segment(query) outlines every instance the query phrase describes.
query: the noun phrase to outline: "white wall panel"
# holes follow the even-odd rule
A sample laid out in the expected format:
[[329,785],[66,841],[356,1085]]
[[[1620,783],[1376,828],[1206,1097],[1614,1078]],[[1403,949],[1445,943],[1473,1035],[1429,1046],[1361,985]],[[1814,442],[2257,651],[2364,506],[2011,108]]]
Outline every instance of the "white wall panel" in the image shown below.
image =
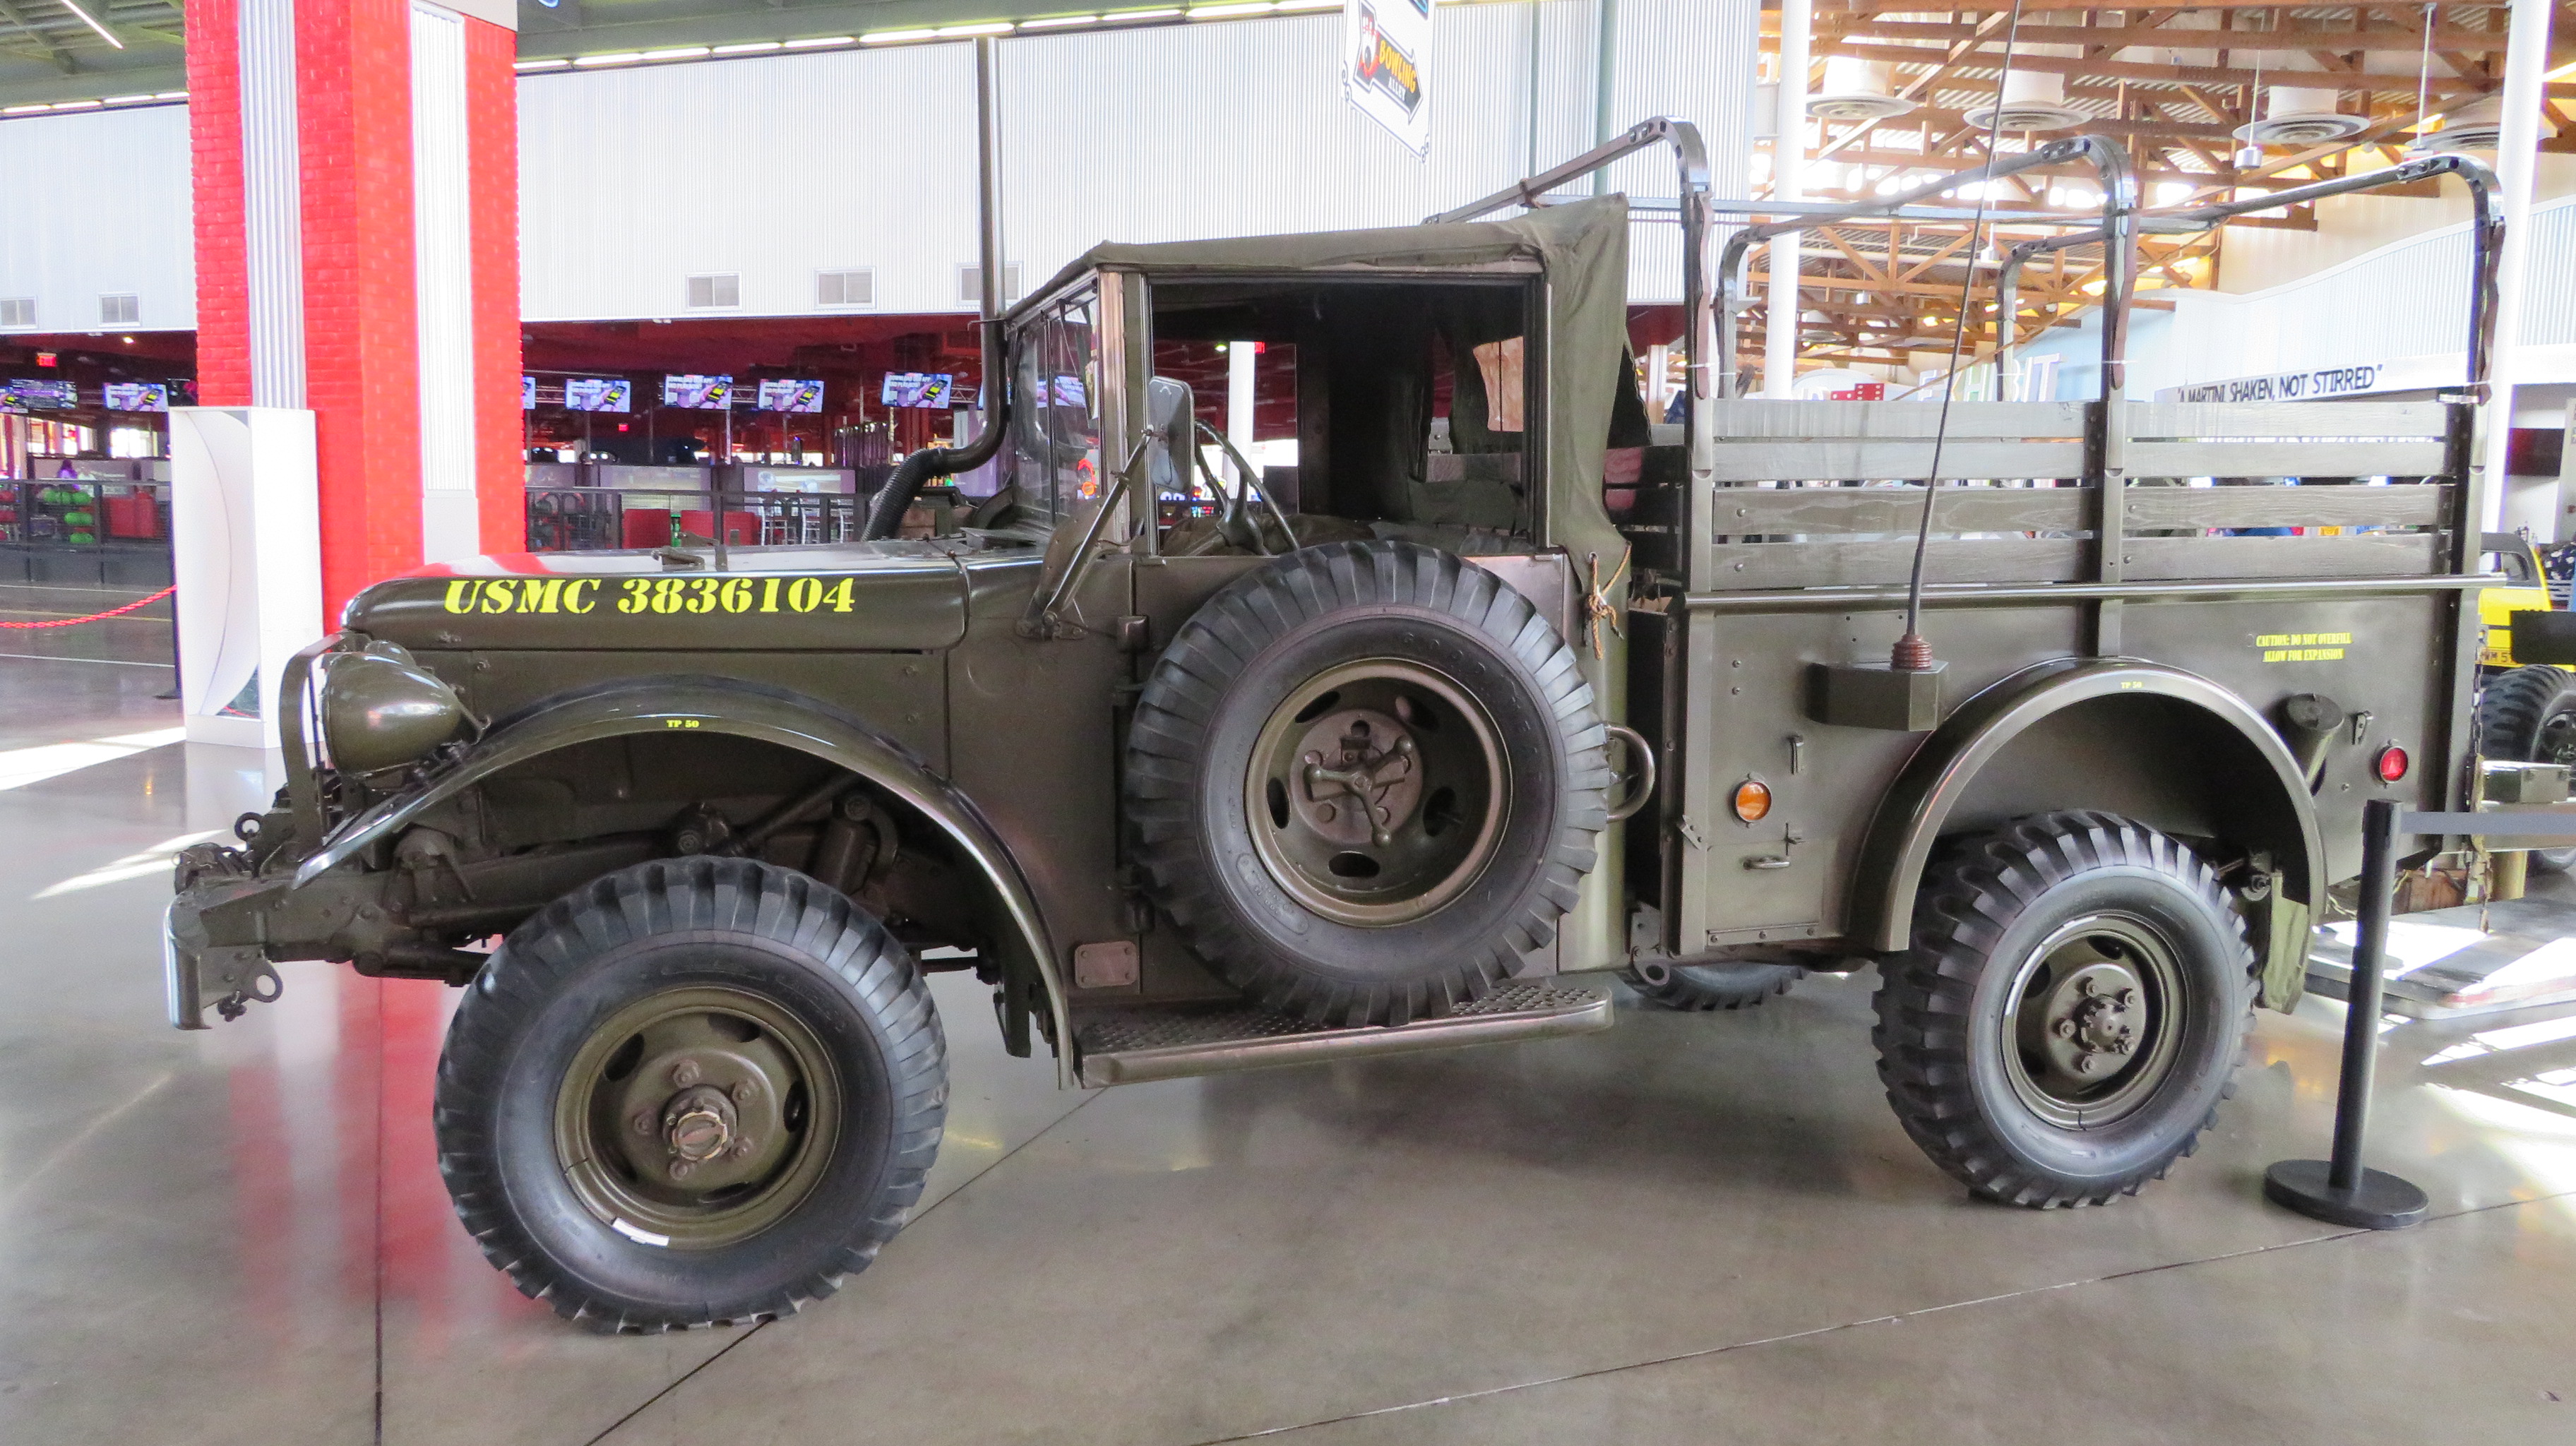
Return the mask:
[[10,214],[0,229],[0,296],[34,298],[38,331],[101,331],[100,296],[127,293],[139,298],[140,321],[119,330],[193,329],[196,319],[187,109],[175,105],[0,119],[0,197],[8,197]]
[[[873,268],[877,311],[959,311],[955,268],[974,259],[972,49],[961,44],[527,77],[520,82],[525,315],[534,320],[681,316],[688,274],[740,274],[742,315],[814,314],[815,271]],[[1525,175],[1533,152],[1532,44],[1537,43],[1536,158],[1549,165],[1591,144],[1596,10],[1585,0],[1441,9],[1434,43],[1432,153],[1419,161],[1341,99],[1338,15],[1017,38],[1001,42],[1006,252],[1031,287],[1090,245],[1409,223]],[[1627,0],[1620,10],[1618,124],[1665,112],[1701,123],[1721,187],[1742,186],[1756,10],[1752,0]],[[1678,247],[1671,227],[1641,227],[1634,295],[1639,302],[1678,299]],[[1673,194],[1671,163],[1658,156],[1625,166],[1618,179],[1642,196]],[[768,161],[823,156],[830,180],[818,190],[810,167]]]
[[[2465,348],[2470,281],[2469,244],[2465,223],[2411,238],[2297,281],[2243,297],[2209,293],[2174,293],[2180,304],[2174,318],[2173,377],[2133,382],[2133,390],[2339,365],[2462,354]],[[2576,195],[2535,205],[2530,219],[2534,246],[2519,310],[2521,344],[2535,347],[2576,343]]]
[[[532,320],[661,318],[709,314],[783,315],[815,312],[814,271],[874,267],[877,311],[957,310],[954,265],[975,255],[971,48],[959,44],[527,77],[519,82],[523,316]],[[685,308],[687,275],[738,273],[740,305],[715,314]]]

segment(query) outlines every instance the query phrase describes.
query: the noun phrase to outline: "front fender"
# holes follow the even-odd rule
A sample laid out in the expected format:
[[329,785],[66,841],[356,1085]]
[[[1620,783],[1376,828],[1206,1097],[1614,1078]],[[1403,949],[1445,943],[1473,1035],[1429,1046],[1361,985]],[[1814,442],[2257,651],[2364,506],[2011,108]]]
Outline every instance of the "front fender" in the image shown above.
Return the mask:
[[[902,745],[829,704],[781,689],[726,678],[681,676],[624,680],[543,700],[502,721],[428,785],[383,801],[345,823],[298,867],[294,886],[300,888],[380,840],[392,837],[425,811],[513,766],[575,744],[622,735],[689,730],[748,738],[788,747],[847,769],[909,806],[947,835],[991,886],[1041,974],[1059,1042],[1071,1039],[1066,992],[1042,913],[1016,861],[977,806]],[[1071,1051],[1058,1048],[1060,1082],[1071,1086]]]
[[[2273,728],[2249,702],[2217,683],[2181,670],[2140,660],[2068,660],[2029,668],[1977,694],[1937,728],[1907,762],[1872,819],[1860,861],[1849,936],[1881,952],[1907,948],[1916,892],[1933,849],[1983,769],[2033,726],[2068,706],[2094,699],[2134,694],[2173,700],[2196,708],[2234,733],[2260,762],[2238,770],[2234,786],[2277,791],[2275,802],[2296,819],[2295,838],[2278,840],[2279,891],[2293,904],[2313,906],[2322,890],[2316,875],[2325,857],[2306,779]],[[2270,949],[2297,948],[2304,964],[2304,926],[2295,939],[2276,940]],[[2177,767],[2213,767],[2215,760],[2175,760]]]

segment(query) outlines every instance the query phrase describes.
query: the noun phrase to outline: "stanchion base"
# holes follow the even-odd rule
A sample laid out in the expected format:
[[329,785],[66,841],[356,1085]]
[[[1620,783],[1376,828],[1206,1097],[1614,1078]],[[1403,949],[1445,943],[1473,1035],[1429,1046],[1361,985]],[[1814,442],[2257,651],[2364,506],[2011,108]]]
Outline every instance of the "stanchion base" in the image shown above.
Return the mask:
[[2330,1186],[2330,1162],[2318,1160],[2289,1160],[2276,1163],[2266,1170],[2264,1196],[2277,1204],[2330,1223],[2382,1230],[2405,1228],[2422,1222],[2430,1205],[2423,1191],[2404,1178],[2365,1168],[2355,1189],[2341,1191]]

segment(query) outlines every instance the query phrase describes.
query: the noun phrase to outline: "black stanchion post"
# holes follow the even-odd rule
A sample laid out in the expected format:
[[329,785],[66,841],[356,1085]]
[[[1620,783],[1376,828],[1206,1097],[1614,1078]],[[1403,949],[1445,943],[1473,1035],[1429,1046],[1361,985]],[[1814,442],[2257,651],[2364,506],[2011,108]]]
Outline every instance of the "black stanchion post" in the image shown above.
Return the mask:
[[2362,1165],[2382,1006],[2386,937],[2396,878],[2399,805],[2392,799],[2366,802],[2359,920],[2351,971],[2331,1161],[2291,1160],[2275,1163],[2265,1172],[2265,1197],[2292,1210],[2332,1223],[2378,1229],[2400,1228],[2421,1222],[2429,1208],[2425,1194],[2410,1181]]

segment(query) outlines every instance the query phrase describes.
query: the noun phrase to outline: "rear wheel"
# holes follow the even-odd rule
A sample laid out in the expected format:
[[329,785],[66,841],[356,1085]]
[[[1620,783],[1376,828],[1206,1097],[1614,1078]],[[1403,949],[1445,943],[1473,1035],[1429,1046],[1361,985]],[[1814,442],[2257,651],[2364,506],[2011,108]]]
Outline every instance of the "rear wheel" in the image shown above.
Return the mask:
[[464,1224],[521,1291],[601,1330],[652,1331],[788,1315],[866,1265],[911,1209],[939,1143],[946,1097],[944,1043],[928,993],[907,951],[845,897],[799,873],[743,860],[700,857],[646,863],[605,877],[551,905],[516,930],[459,1004],[441,1063],[436,1110],[441,1169]]
[[2020,820],[1998,831],[1944,841],[1918,893],[1912,949],[1885,962],[1876,1002],[1880,1074],[1901,1123],[1936,1164],[1986,1198],[2037,1208],[2102,1203],[2162,1176],[2212,1122],[2242,1053],[2251,1005],[2254,960],[2240,921],[2206,862],[2176,840],[2108,813],[2058,813]]
[[1797,965],[1771,962],[1673,963],[1659,960],[1643,960],[1631,965],[1622,975],[1644,1000],[1659,1006],[1682,1011],[1733,1011],[1758,1006],[1773,996],[1785,995],[1807,972]]
[[[2479,746],[2482,756],[2499,761],[2559,763],[2576,769],[2576,675],[2556,666],[2532,665],[2513,669],[2487,683],[2478,707]],[[2532,862],[2562,873],[2576,866],[2576,846],[2531,851]]]

